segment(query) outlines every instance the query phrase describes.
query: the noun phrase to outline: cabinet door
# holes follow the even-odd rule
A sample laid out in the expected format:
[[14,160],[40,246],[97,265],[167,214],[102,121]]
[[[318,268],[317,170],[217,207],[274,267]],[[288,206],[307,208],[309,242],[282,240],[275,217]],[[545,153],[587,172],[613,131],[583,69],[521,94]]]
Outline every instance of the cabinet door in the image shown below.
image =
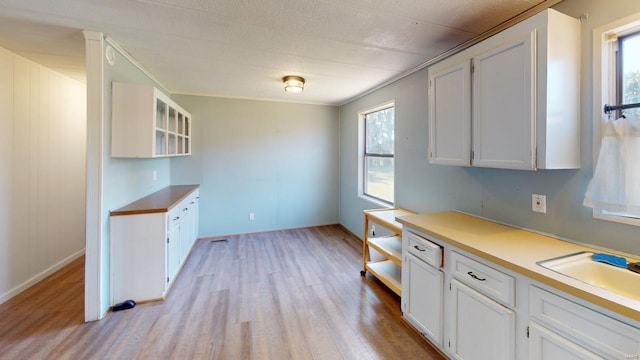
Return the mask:
[[170,215],[171,217],[169,220],[169,228],[167,250],[167,284],[173,279],[177,272],[179,268],[181,262],[180,239],[180,225],[179,227],[180,215]]
[[535,163],[535,116],[534,103],[535,91],[535,30],[518,39],[473,58],[473,166],[519,169],[535,169]]
[[605,359],[597,355],[534,322],[531,322],[529,328],[529,335],[530,339],[529,348],[529,360],[554,360],[558,359],[567,360],[580,360]]
[[191,241],[194,242],[198,239],[199,235],[199,201],[200,195],[199,197],[199,192],[196,192],[194,199],[194,204],[190,205],[192,206],[192,226],[193,232]]
[[168,105],[159,98],[155,97],[155,110],[154,114],[155,122],[155,133],[153,149],[154,149],[153,156],[166,156],[167,152],[167,146],[168,136],[167,138],[168,124],[167,111]]
[[470,166],[471,118],[471,82],[470,59],[465,59],[439,71],[440,66],[429,74],[429,93],[428,97],[429,115],[429,163],[451,165]]
[[166,244],[167,231],[166,214],[162,213],[110,216],[110,240],[111,251],[110,255],[111,281],[111,305],[130,299],[140,301],[162,298],[166,289],[166,282],[167,272],[165,267],[167,263]]
[[450,332],[450,350],[453,356],[458,359],[491,360],[511,360],[515,358],[515,312],[505,307],[456,280],[452,280],[451,287],[451,298],[452,302]]
[[443,278],[443,273],[420,260],[415,256],[408,254],[404,259],[407,270],[403,275],[403,293],[402,299],[404,316],[413,324],[417,327],[419,331],[429,338],[437,345],[442,345],[442,324]]
[[192,235],[192,219],[191,209],[186,205],[181,205],[181,211],[182,213],[180,221],[180,237],[180,256],[183,262],[186,257],[191,247],[192,243],[191,239]]

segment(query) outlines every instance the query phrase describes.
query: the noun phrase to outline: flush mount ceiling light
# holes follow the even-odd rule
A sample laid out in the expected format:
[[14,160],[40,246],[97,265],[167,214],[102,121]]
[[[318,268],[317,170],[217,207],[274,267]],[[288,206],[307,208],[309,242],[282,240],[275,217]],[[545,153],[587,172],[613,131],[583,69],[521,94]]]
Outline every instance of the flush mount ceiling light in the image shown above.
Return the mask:
[[305,82],[304,78],[303,78],[299,76],[290,76],[292,75],[283,77],[283,81],[285,86],[285,92],[299,93],[303,91]]

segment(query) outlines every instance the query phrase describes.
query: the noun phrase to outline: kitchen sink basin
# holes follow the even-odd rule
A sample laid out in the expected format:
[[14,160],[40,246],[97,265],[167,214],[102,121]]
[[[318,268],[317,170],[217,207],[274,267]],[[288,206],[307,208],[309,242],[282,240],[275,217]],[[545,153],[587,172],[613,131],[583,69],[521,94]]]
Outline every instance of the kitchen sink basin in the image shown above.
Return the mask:
[[640,300],[640,274],[631,271],[625,268],[622,268],[599,262],[592,261],[593,252],[580,252],[537,262],[538,265],[546,268],[561,274],[604,289],[635,300]]

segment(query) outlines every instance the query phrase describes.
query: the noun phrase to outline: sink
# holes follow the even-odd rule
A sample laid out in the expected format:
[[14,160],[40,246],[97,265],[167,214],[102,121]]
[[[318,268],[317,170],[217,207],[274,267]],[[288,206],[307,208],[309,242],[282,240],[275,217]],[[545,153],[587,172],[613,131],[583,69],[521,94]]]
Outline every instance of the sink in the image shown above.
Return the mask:
[[598,262],[592,261],[593,252],[580,252],[537,262],[538,265],[564,275],[589,284],[635,300],[640,300],[640,274],[635,273],[625,268],[621,268]]

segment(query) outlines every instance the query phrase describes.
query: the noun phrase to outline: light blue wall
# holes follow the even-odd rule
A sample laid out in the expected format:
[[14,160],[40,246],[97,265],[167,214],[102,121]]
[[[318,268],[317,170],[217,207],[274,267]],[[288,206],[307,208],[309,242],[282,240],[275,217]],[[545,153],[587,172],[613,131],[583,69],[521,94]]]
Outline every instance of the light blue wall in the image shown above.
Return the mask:
[[[600,1],[596,0],[566,0],[554,8],[576,18],[584,13],[588,13],[588,21],[582,24],[581,116],[582,170],[557,170],[523,171],[454,167],[428,164],[426,156],[428,136],[427,115],[427,73],[424,69],[340,108],[340,169],[341,173],[340,222],[353,232],[362,236],[362,209],[378,207],[357,197],[357,120],[358,112],[392,99],[396,100],[396,205],[417,212],[427,212],[456,209],[581,242],[606,247],[633,254],[640,254],[640,228],[593,219],[591,209],[581,205],[592,170],[592,80],[592,38],[594,29],[615,20],[640,11],[640,2],[625,0]],[[531,212],[531,193],[547,194],[547,214]]]
[[[338,107],[261,101],[192,96],[173,96],[175,101],[193,114],[193,156],[171,159],[171,184],[200,184],[200,220],[199,237],[205,237],[338,223],[338,177]],[[249,212],[254,213],[255,220],[249,220]]]
[[477,177],[481,169],[456,167],[428,166],[426,161],[427,147],[427,92],[426,69],[409,76],[367,96],[340,107],[340,185],[341,189],[340,206],[340,222],[355,234],[362,236],[363,210],[381,207],[358,196],[358,113],[395,99],[395,195],[397,206],[419,212],[430,212],[454,208],[477,213],[480,209],[480,183]]
[[[103,184],[103,204],[102,208],[103,238],[101,251],[102,265],[100,272],[103,285],[101,303],[103,310],[108,308],[110,300],[109,284],[110,268],[109,212],[167,186],[170,184],[170,159],[133,159],[111,158],[111,85],[113,81],[135,83],[152,85],[162,89],[137,67],[116,51],[116,61],[114,66],[104,63],[103,73],[104,79],[104,107],[103,168],[102,172]],[[157,170],[157,180],[153,181],[153,170]]]

